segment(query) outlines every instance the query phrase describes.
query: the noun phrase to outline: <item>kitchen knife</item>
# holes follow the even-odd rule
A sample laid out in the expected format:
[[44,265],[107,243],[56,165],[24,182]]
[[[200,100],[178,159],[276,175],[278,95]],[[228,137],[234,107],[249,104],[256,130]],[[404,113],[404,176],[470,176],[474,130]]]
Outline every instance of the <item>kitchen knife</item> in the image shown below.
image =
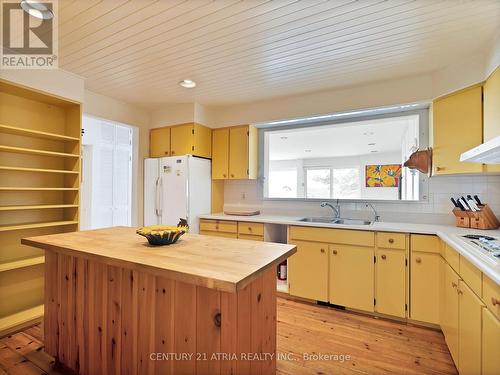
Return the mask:
[[466,211],[466,210],[463,205],[459,199],[456,200],[458,206],[462,211]]
[[475,211],[480,211],[479,207],[476,204],[474,200],[473,200],[471,195],[467,195],[467,202],[471,208],[472,209]]
[[482,206],[483,205],[480,200],[478,196],[476,195],[474,195],[474,198],[478,205]]
[[460,208],[458,204],[452,196],[450,199],[453,204],[456,208]]
[[469,211],[473,211],[472,210],[468,204],[467,203],[464,197],[463,196],[459,198],[460,203],[461,203],[465,210]]

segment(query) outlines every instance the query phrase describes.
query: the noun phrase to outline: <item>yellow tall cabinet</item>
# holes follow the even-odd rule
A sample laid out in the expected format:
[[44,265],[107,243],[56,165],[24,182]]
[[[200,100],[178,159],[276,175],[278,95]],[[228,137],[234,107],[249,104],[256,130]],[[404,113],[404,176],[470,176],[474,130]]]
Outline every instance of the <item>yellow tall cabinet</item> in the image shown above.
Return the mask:
[[212,160],[213,179],[256,179],[258,174],[258,129],[250,125],[243,125],[226,128],[214,129],[212,142],[214,153]]
[[482,86],[478,85],[437,99],[433,103],[432,135],[433,155],[433,174],[438,175],[465,173],[478,173],[483,171],[483,165],[478,163],[465,163],[459,161],[461,154],[466,151],[481,144],[483,140],[483,117]]
[[81,124],[81,104],[6,81],[0,80],[0,296],[0,336],[39,320],[43,314],[44,274],[44,252],[20,244],[20,238],[39,235],[66,232],[78,230],[79,224],[80,150]]
[[487,141],[500,135],[500,67],[497,68],[486,81],[483,88],[484,94],[484,140]]

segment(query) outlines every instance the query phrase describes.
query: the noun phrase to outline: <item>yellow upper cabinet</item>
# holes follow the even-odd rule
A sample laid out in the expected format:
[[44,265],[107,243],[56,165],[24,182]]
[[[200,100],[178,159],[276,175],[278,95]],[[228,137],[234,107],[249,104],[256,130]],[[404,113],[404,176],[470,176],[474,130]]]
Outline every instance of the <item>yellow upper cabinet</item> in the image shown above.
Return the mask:
[[497,68],[486,81],[484,85],[484,140],[487,141],[500,135],[500,67]]
[[229,128],[220,128],[212,130],[212,179],[227,179],[229,174]]
[[213,131],[213,137],[212,141],[213,151],[212,170],[213,168],[212,179],[253,179],[257,178],[258,170],[257,159],[258,155],[258,130],[254,127],[250,125],[243,125],[233,127],[217,129]]
[[172,156],[176,156],[189,154],[207,158],[211,158],[211,129],[195,123],[189,123],[156,129],[152,129],[150,133],[150,157]]
[[439,175],[467,173],[477,173],[483,171],[483,165],[478,163],[465,163],[459,161],[461,153],[479,145],[483,142],[482,129],[482,86],[474,86],[435,100],[433,103],[433,169],[433,174]]
[[150,134],[150,157],[159,157],[170,156],[170,134],[171,132],[169,127],[151,129]]

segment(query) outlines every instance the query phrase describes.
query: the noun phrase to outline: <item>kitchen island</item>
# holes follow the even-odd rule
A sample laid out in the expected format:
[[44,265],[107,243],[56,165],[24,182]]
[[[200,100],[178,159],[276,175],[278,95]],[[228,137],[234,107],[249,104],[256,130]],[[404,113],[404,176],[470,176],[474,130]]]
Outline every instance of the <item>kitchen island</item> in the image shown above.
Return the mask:
[[295,252],[294,245],[227,239],[191,234],[186,234],[173,246],[152,247],[131,228],[118,227],[104,229],[24,238],[21,243],[45,249],[45,308],[44,325],[45,351],[54,357],[59,364],[77,373],[94,375],[105,374],[274,374],[276,370],[276,285],[275,266]]

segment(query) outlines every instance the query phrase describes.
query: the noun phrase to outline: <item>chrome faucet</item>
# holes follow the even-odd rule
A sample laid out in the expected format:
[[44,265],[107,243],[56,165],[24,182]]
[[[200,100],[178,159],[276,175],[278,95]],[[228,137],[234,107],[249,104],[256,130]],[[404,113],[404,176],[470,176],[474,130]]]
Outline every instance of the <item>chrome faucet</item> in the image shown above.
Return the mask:
[[380,217],[377,212],[373,205],[370,203],[366,203],[365,206],[366,207],[368,208],[369,207],[373,210],[374,214],[374,221],[377,222],[380,220]]
[[334,206],[331,204],[327,202],[322,202],[320,206],[322,207],[326,207],[327,206],[331,208],[333,210],[334,214],[334,218],[340,218],[341,211],[340,206],[337,199],[337,203],[336,206]]

